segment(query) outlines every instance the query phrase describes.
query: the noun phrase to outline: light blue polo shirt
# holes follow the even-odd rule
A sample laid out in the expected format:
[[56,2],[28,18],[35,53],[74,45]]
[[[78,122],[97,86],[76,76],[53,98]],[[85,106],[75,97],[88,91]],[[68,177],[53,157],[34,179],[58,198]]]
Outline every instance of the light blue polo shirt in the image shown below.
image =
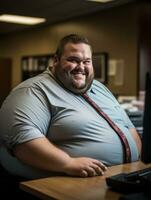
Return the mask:
[[[76,95],[67,90],[62,88],[55,80],[52,76],[48,69],[45,72],[33,78],[27,80],[16,87],[5,100],[0,111],[0,130],[1,128],[0,136],[9,150],[14,146],[14,145],[29,141],[33,139],[46,136],[50,141],[73,157],[87,156],[97,159],[109,166],[123,163],[123,148],[119,137],[106,121],[106,120],[99,115],[90,104],[85,101],[80,95]],[[133,124],[130,121],[126,114],[117,101],[107,88],[95,79],[91,87],[87,93],[117,125],[125,134],[131,149],[132,161],[136,161],[138,158],[138,151],[134,140],[129,131],[130,128],[134,128]],[[10,154],[10,151],[7,151],[6,147],[0,147],[0,161],[5,168],[11,173],[29,178],[38,178],[53,175],[49,172],[45,172],[26,165]]]

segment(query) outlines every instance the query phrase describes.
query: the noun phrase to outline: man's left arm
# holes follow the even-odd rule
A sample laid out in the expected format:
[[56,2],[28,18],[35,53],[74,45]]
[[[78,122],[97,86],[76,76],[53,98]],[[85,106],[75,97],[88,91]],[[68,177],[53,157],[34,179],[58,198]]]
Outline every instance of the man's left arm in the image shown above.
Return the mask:
[[139,155],[141,155],[142,143],[140,138],[135,128],[131,128],[129,129],[136,143],[139,153]]

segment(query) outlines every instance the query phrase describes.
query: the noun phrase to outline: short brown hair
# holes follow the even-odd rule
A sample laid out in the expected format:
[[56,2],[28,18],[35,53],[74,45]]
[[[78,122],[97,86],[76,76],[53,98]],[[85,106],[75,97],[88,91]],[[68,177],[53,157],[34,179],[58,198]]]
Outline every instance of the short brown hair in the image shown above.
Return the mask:
[[68,43],[72,43],[76,44],[80,43],[84,43],[90,46],[91,48],[91,46],[87,38],[83,36],[76,34],[72,34],[68,35],[62,38],[59,43],[55,54],[60,60],[60,58],[64,50],[65,45]]

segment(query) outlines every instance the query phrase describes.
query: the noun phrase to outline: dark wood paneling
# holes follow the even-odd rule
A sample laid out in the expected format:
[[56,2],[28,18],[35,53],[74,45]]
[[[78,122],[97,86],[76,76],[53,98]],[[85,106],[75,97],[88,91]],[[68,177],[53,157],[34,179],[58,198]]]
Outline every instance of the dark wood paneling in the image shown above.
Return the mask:
[[12,64],[11,59],[1,58],[0,59],[0,106],[10,91],[11,89],[11,68]]

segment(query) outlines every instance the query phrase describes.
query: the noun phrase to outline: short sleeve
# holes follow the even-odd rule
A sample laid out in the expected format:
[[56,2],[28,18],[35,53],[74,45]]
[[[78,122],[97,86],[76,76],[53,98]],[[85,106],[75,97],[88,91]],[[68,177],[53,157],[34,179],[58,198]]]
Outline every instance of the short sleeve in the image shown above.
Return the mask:
[[8,97],[4,103],[2,109],[1,107],[0,120],[0,125],[2,128],[2,136],[4,141],[6,141],[7,147],[10,148],[15,145],[18,144],[26,142],[30,140],[35,139],[40,137],[44,137],[47,133],[51,116],[50,110],[45,96],[44,93],[37,88],[30,87],[28,88],[20,88],[12,92]]

